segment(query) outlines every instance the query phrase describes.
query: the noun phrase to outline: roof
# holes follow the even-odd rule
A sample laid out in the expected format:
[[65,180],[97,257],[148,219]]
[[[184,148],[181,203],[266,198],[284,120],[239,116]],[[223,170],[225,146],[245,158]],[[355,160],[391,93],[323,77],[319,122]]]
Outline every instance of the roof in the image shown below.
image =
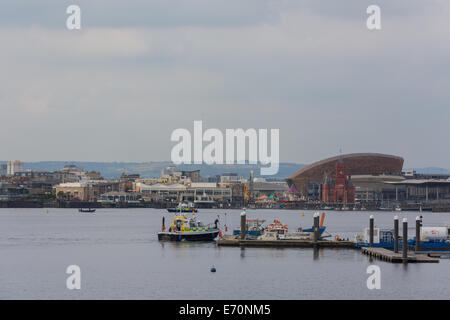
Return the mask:
[[429,179],[405,179],[405,180],[397,182],[385,182],[387,183],[399,185],[411,185],[430,184],[446,184],[450,185],[450,180]]
[[271,191],[285,191],[289,190],[289,186],[285,183],[262,182],[255,182],[253,185],[253,189],[256,191],[262,191],[266,190]]
[[294,179],[300,176],[316,176],[314,177],[322,176],[324,171],[332,171],[337,161],[344,161],[347,170],[349,174],[376,174],[401,172],[403,165],[404,159],[400,157],[391,155],[376,153],[353,153],[351,154],[341,155],[328,158],[314,163],[302,168],[291,175],[286,179]]
[[202,182],[200,183],[191,183],[190,186],[192,188],[217,188],[217,183],[208,183]]
[[116,191],[110,191],[105,193],[101,195],[104,196],[120,196],[135,195],[140,194],[136,192],[132,192]]
[[62,183],[56,186],[57,187],[62,187],[66,188],[75,187],[81,188],[79,187],[84,187],[88,184],[85,182],[70,182],[66,183]]
[[141,183],[139,183],[139,186],[141,190],[185,190],[186,188],[186,186],[181,184],[174,184],[168,185],[159,183],[157,184],[152,185],[148,185]]

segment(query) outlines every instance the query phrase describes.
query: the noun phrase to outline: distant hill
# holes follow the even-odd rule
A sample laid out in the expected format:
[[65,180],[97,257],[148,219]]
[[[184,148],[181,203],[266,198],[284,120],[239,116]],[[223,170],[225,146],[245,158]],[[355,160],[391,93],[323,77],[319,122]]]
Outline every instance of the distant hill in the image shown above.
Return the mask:
[[[170,161],[156,162],[144,162],[140,163],[122,162],[91,162],[69,161],[43,161],[39,162],[25,162],[24,167],[34,171],[54,171],[62,169],[66,165],[72,164],[82,168],[88,171],[99,171],[104,178],[118,178],[122,173],[133,174],[139,174],[143,177],[159,177],[161,173],[161,169],[172,165]],[[210,165],[202,164],[200,165],[180,165],[175,167],[181,170],[200,170],[201,177],[206,177],[223,173],[228,172],[236,173],[240,175],[248,177],[252,169],[256,177],[260,177],[260,165]],[[280,163],[279,171],[277,175],[264,177],[270,179],[283,179],[306,165],[291,163]],[[5,163],[5,161],[0,161],[0,163]]]
[[[53,171],[62,169],[66,165],[72,164],[81,167],[88,171],[97,171],[101,173],[104,178],[118,178],[122,173],[133,174],[139,174],[143,177],[159,177],[162,169],[173,164],[169,161],[149,162],[94,162],[72,161],[41,161],[39,162],[25,162],[25,169],[30,169],[36,171]],[[181,170],[200,170],[201,177],[206,177],[223,173],[230,172],[247,177],[249,176],[250,170],[254,171],[256,177],[260,177],[260,165],[210,165],[202,164],[200,165],[180,165],[175,167]],[[284,179],[296,171],[306,166],[301,164],[281,162],[278,174],[273,176],[263,176],[267,179]],[[450,174],[450,170],[438,167],[425,167],[423,168],[408,168],[403,170],[414,170],[418,173],[427,174]],[[6,163],[6,161],[0,161],[0,165]]]

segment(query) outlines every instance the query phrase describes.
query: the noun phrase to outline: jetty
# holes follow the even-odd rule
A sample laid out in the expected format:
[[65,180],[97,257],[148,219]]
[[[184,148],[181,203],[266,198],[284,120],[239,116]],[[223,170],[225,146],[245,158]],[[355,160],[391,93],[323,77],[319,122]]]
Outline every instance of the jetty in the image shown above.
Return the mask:
[[[421,217],[416,217],[416,239],[414,248],[410,252],[408,244],[408,223],[406,218],[403,219],[403,233],[401,251],[400,246],[399,225],[398,216],[394,217],[394,232],[382,233],[380,229],[375,227],[373,214],[369,219],[369,228],[364,229],[364,238],[356,237],[355,241],[341,240],[336,236],[335,240],[327,240],[322,237],[320,233],[324,215],[322,215],[322,222],[319,223],[319,214],[317,211],[313,217],[313,223],[312,232],[299,235],[293,233],[287,238],[286,226],[280,223],[276,219],[265,231],[263,235],[256,236],[246,233],[247,225],[246,215],[245,211],[241,213],[241,228],[239,234],[227,235],[221,235],[217,242],[217,246],[240,247],[290,248],[330,248],[361,249],[361,253],[370,257],[393,263],[438,263],[441,256],[450,252],[425,252],[421,251],[421,236],[420,229],[422,225]],[[386,249],[392,246],[393,250]]]
[[[321,230],[324,230],[323,226],[324,214],[322,214],[322,220],[320,223],[320,215],[317,211],[314,215],[313,227],[299,236],[298,234],[293,237],[286,238],[287,232],[287,228],[276,219],[273,224],[269,225],[267,229],[271,235],[261,236],[256,237],[246,232],[248,227],[245,210],[240,215],[241,220],[239,225],[241,225],[239,234],[228,235],[224,235],[219,238],[217,242],[218,246],[241,247],[264,247],[279,248],[283,247],[300,248],[355,248],[355,242],[335,239],[335,241],[325,240],[321,235]],[[281,234],[283,237],[279,238]]]
[[402,253],[396,253],[393,251],[384,248],[374,247],[364,247],[360,249],[362,253],[369,256],[380,260],[389,262],[394,263],[439,263],[439,258],[431,257],[425,254],[420,254],[408,251],[406,259],[404,258]]
[[279,248],[283,247],[298,248],[312,248],[316,247],[321,248],[342,248],[355,249],[355,243],[351,241],[347,241],[339,240],[341,241],[320,240],[316,241],[312,240],[270,240],[248,239],[240,239],[240,237],[231,235],[224,235],[218,239],[217,246],[242,247],[264,247]]

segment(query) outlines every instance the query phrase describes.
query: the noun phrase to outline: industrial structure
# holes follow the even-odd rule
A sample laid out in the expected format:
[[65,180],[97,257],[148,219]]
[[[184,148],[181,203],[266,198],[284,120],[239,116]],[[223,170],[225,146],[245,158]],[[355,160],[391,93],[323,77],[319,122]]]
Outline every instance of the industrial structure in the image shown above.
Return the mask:
[[329,203],[342,203],[346,204],[355,202],[355,188],[352,183],[350,176],[347,175],[344,161],[340,159],[336,162],[336,166],[334,178],[329,177],[328,173],[325,173],[325,175],[322,186],[322,202]]

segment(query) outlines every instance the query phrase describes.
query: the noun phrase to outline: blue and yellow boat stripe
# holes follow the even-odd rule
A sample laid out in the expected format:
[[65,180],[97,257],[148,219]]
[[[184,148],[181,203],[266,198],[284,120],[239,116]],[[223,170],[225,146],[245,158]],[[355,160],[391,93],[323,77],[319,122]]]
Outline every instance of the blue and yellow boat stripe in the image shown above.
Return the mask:
[[188,230],[185,229],[185,231],[201,231],[199,232],[207,231],[207,228],[191,228]]

